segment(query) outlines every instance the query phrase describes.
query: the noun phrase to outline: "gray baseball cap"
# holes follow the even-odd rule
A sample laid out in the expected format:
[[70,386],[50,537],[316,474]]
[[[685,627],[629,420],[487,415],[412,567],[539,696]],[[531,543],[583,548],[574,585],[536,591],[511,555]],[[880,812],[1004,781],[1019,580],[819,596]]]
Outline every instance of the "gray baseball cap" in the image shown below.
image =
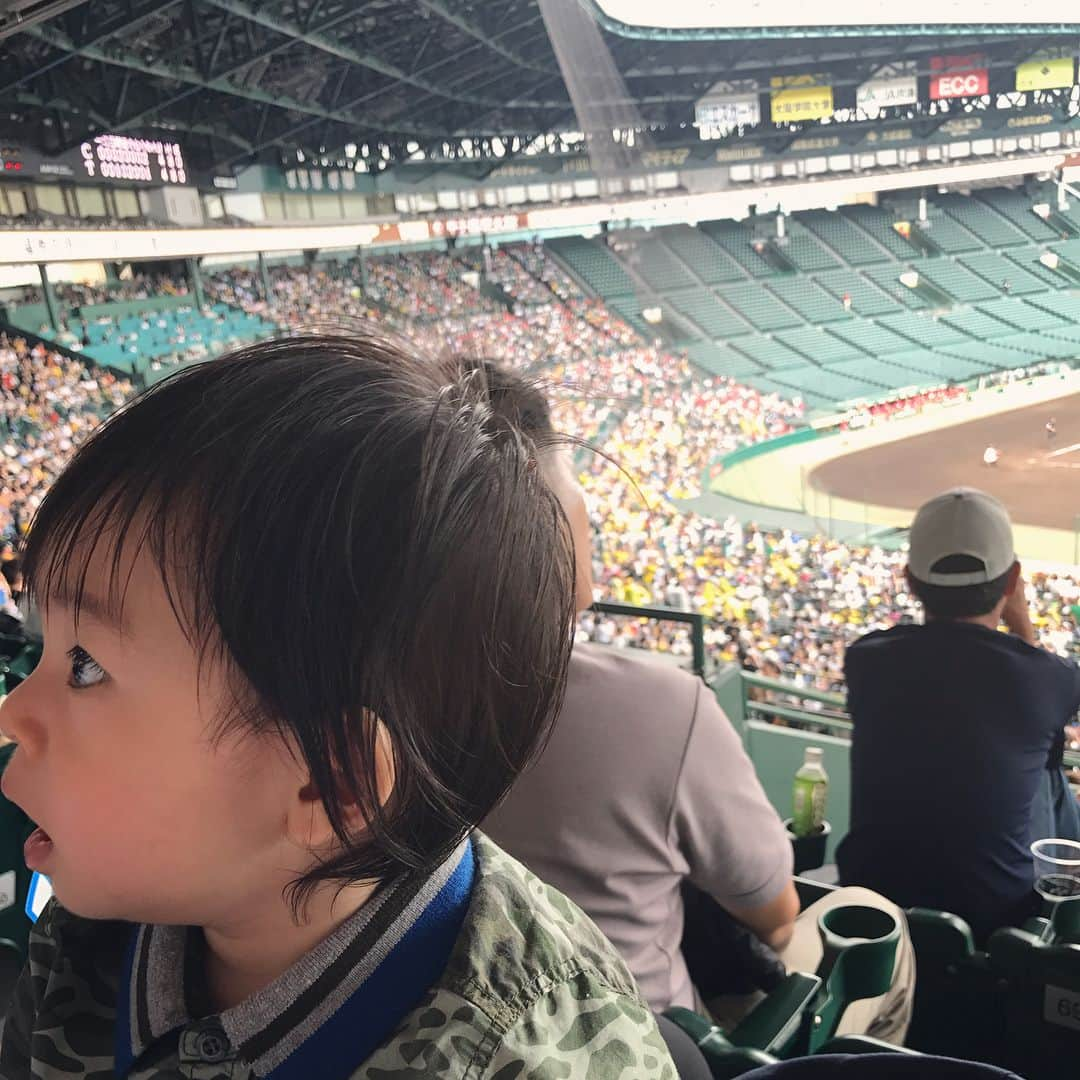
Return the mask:
[[[1011,523],[1005,507],[993,496],[974,488],[954,488],[928,501],[918,511],[910,529],[909,570],[920,582],[940,586],[965,586],[990,582],[1007,572],[1016,560]],[[941,560],[952,555],[964,555],[981,561],[984,569],[958,573],[934,572],[933,567]]]

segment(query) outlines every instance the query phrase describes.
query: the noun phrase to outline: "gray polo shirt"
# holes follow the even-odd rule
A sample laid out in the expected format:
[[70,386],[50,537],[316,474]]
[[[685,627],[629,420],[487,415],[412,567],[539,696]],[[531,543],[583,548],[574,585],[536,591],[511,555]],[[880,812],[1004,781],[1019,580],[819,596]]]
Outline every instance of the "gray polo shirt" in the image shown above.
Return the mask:
[[608,647],[575,645],[566,700],[546,750],[518,779],[506,800],[484,823],[485,831],[536,874],[574,899],[594,920],[623,956],[653,1010],[694,1005],[692,985],[679,947],[684,923],[680,884],[686,876],[724,906],[755,907],[775,900],[792,876],[792,850],[779,816],[768,802],[739,738],[705,683],[682,670]]

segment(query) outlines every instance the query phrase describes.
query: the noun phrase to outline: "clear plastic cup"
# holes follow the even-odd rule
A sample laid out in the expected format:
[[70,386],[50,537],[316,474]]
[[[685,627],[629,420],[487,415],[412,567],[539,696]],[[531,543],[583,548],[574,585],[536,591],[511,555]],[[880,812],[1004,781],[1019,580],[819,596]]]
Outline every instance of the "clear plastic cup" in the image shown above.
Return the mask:
[[1030,846],[1034,862],[1035,890],[1047,901],[1055,905],[1067,900],[1080,899],[1080,842],[1062,839],[1050,838],[1037,841]]

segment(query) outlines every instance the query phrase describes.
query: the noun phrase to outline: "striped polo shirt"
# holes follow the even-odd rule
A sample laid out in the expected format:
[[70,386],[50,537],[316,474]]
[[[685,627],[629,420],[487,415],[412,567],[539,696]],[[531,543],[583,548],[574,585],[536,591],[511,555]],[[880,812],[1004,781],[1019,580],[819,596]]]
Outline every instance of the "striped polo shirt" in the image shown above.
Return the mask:
[[197,1003],[204,999],[201,934],[188,927],[145,925],[135,926],[118,992],[115,1033],[115,1075],[121,1079],[141,1070],[160,1053],[177,1056],[182,1075],[267,1080],[338,1080],[347,1076],[383,1042],[444,969],[464,920],[474,879],[474,858],[471,840],[465,839],[434,872],[413,873],[388,884],[327,938],[268,986],[229,1010],[204,1016]]

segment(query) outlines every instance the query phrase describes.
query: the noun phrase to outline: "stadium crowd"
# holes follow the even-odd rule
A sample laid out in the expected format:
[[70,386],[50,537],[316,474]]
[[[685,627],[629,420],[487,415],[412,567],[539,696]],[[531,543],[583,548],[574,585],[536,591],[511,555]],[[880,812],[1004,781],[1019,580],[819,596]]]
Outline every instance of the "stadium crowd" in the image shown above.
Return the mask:
[[[700,517],[683,503],[701,494],[700,478],[714,456],[786,432],[802,417],[803,404],[695,371],[685,358],[647,341],[598,301],[587,298],[540,245],[520,244],[492,250],[467,249],[454,257],[436,251],[369,259],[363,270],[357,259],[311,267],[280,265],[270,270],[274,301],[267,305],[256,269],[238,266],[206,274],[206,298],[273,319],[288,330],[360,319],[380,320],[434,354],[446,350],[500,359],[535,372],[550,386],[559,428],[601,452],[578,454],[594,526],[596,598],[659,604],[703,612],[708,618],[707,642],[712,656],[830,691],[841,687],[844,646],[867,631],[914,618],[916,606],[903,584],[900,553]],[[5,428],[4,536],[16,537],[80,436],[133,391],[130,384],[39,347],[4,340],[2,356]],[[1035,574],[1028,581],[1036,628],[1043,642],[1063,655],[1077,651],[1080,583],[1064,575]],[[691,642],[684,626],[584,614],[578,638],[689,655]],[[121,283],[119,290],[69,284],[59,291],[68,306],[187,292],[186,283],[155,277]],[[943,391],[876,407],[850,417],[855,426],[951,399],[957,391]],[[475,273],[496,287],[481,293]]]

